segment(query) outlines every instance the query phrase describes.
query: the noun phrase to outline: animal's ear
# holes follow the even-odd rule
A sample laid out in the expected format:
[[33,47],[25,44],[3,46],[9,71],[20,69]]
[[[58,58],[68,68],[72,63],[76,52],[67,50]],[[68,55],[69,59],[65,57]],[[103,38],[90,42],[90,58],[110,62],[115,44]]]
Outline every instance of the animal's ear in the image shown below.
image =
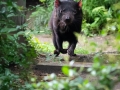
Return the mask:
[[54,5],[56,8],[60,5],[60,1],[59,0],[55,0]]
[[81,0],[78,2],[78,5],[81,9],[82,5],[82,0]]

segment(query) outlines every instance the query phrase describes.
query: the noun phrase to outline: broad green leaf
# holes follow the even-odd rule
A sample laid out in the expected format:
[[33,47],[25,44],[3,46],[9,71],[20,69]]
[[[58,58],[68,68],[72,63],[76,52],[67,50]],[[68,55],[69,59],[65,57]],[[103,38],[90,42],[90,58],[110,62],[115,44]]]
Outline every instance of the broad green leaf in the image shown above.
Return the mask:
[[4,7],[2,7],[2,11],[0,12],[5,13],[6,12],[6,8]]
[[5,75],[7,75],[7,77],[10,73],[9,69],[5,69]]
[[67,66],[63,66],[62,69],[63,74],[65,74],[65,75],[69,76],[69,67]]
[[3,1],[4,2],[0,2],[0,6],[1,5],[3,4],[3,5],[7,4],[7,3]]
[[14,40],[14,37],[11,35],[7,35],[7,38],[10,40]]
[[4,28],[0,30],[0,33],[9,33],[17,30],[17,28]]
[[11,17],[15,16],[15,14],[13,13],[7,15],[8,18]]
[[47,0],[38,0],[41,2],[45,2]]

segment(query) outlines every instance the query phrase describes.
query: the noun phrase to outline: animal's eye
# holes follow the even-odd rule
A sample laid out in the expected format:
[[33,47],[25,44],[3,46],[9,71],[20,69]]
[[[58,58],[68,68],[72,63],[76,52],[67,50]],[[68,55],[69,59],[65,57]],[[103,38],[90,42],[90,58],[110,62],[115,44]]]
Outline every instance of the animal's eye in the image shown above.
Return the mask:
[[60,10],[60,13],[62,13],[62,10]]
[[73,14],[76,14],[78,12],[75,10],[74,9]]
[[60,12],[61,13],[65,11],[65,9],[61,9]]

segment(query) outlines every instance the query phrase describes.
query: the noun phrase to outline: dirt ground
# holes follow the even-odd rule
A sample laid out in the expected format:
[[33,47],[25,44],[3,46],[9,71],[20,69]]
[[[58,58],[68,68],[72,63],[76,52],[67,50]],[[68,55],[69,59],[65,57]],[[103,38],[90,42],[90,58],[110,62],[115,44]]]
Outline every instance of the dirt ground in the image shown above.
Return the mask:
[[[101,36],[90,37],[86,37],[82,35],[80,35],[78,43],[76,49],[80,47],[87,50],[88,47],[95,47],[97,48],[93,51],[96,52],[100,51],[109,52],[113,52],[118,50],[115,48],[115,44],[118,44],[116,42],[118,41],[115,41],[115,37],[111,35],[103,37]],[[52,36],[50,35],[37,35],[36,37],[41,41],[39,42],[46,43],[44,42],[52,43]]]

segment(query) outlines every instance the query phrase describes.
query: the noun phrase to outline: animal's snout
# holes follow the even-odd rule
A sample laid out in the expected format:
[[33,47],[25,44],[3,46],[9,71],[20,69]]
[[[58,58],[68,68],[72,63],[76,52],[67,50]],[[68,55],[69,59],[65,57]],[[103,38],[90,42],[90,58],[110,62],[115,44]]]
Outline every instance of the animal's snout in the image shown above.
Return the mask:
[[65,19],[65,22],[68,23],[71,21],[70,17],[68,15]]
[[70,12],[67,12],[63,14],[61,19],[63,19],[61,20],[67,24],[65,25],[68,25],[72,23],[74,19],[74,15]]

